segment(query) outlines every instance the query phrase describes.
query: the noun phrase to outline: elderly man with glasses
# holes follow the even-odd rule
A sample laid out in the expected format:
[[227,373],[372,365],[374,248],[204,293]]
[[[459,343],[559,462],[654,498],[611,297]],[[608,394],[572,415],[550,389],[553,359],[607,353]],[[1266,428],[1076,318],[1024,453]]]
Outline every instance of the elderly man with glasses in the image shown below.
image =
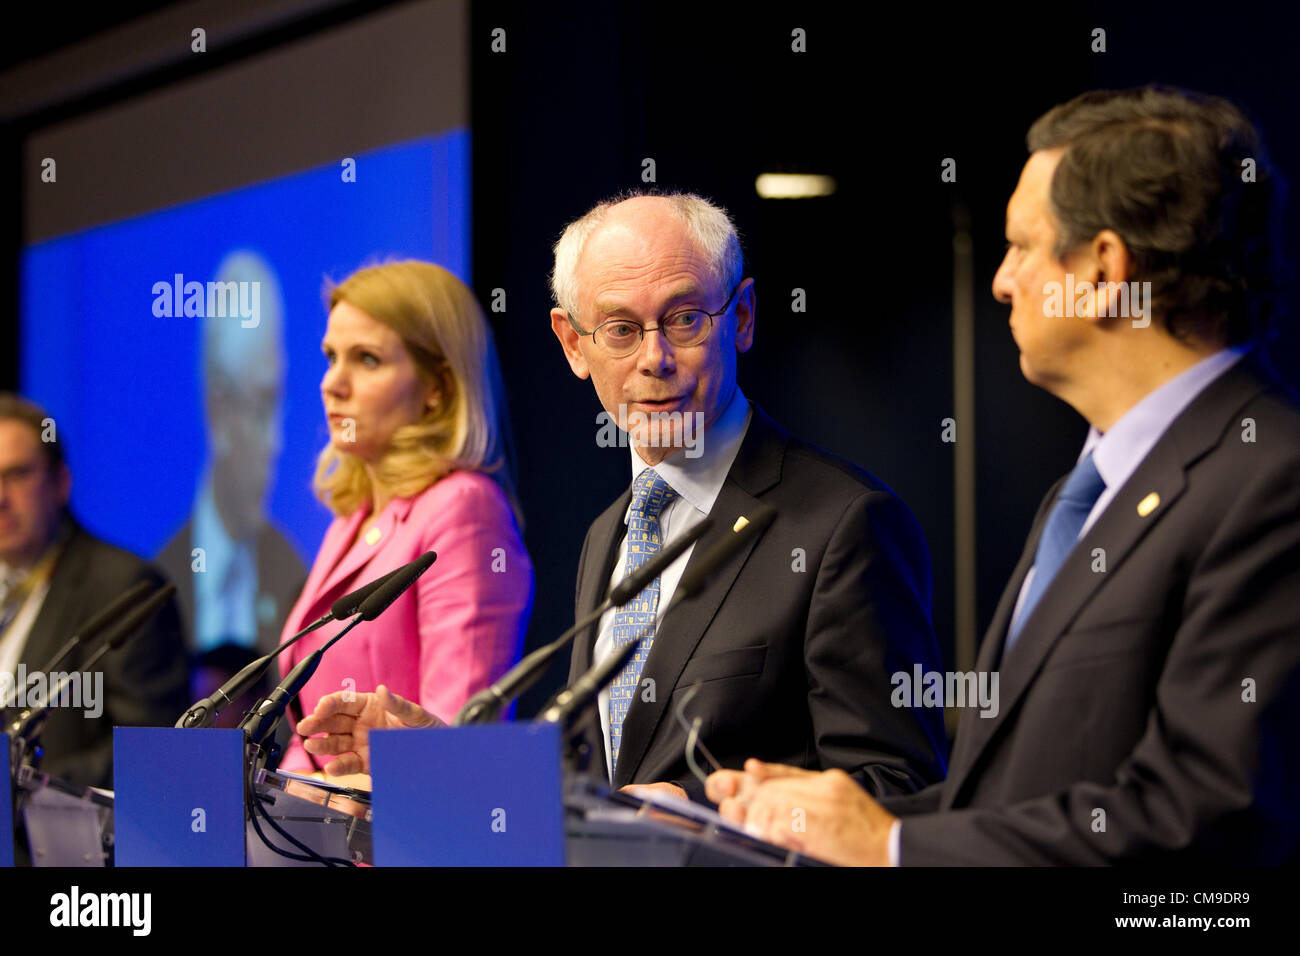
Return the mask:
[[[890,699],[892,672],[938,669],[939,657],[930,621],[931,579],[927,549],[916,521],[903,503],[873,475],[793,438],[744,397],[737,383],[737,357],[755,341],[755,296],[732,221],[724,210],[693,194],[640,195],[600,204],[566,228],[555,248],[553,330],[575,375],[591,379],[606,414],[628,430],[631,486],[591,524],[579,563],[575,611],[588,614],[617,582],[708,514],[716,526],[629,605],[605,613],[594,633],[579,635],[572,656],[570,680],[635,639],[640,648],[601,699],[586,728],[591,772],[607,772],[615,786],[642,785],[705,800],[685,749],[691,723],[717,765],[738,768],[751,752],[806,768],[846,770],[877,795],[907,793],[943,778],[946,747],[940,709],[894,708]],[[683,570],[718,535],[729,534],[766,504],[777,511],[774,522],[710,577],[700,592],[672,605]]]

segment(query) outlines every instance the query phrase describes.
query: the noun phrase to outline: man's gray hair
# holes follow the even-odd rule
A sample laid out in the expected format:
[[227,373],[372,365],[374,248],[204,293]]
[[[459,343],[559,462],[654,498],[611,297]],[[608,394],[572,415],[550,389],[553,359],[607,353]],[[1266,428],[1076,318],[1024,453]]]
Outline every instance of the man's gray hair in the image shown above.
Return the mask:
[[710,265],[712,276],[722,289],[732,290],[743,279],[744,263],[736,226],[725,209],[696,194],[676,192],[663,194],[633,190],[602,202],[566,227],[554,247],[554,267],[550,281],[553,298],[574,322],[577,303],[577,267],[587,239],[602,224],[613,207],[627,200],[644,196],[653,196],[669,201],[671,211],[687,225],[691,236]]

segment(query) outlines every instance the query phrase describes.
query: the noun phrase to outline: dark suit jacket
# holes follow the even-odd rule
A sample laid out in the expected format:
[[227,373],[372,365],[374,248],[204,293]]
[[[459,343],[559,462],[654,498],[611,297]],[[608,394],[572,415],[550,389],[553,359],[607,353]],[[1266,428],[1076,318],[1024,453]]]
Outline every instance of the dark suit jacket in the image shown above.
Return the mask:
[[[968,710],[962,717],[947,781],[910,797],[884,803],[902,819],[901,864],[1097,864],[1160,858],[1273,864],[1295,858],[1300,840],[1300,812],[1295,808],[1300,759],[1300,416],[1295,399],[1249,354],[1204,390],[1172,424],[1067,559],[1027,620],[1000,671],[1000,712],[990,720]],[[1012,610],[1060,482],[1045,499],[980,651],[978,669],[997,669]],[[1144,516],[1138,506],[1154,492],[1160,503]],[[1092,571],[1097,548],[1105,551],[1105,571]]]
[[[118,650],[107,653],[95,666],[103,675],[103,710],[98,718],[85,717],[84,709],[53,707],[41,737],[43,752],[40,770],[79,784],[112,788],[112,727],[117,726],[172,726],[189,705],[188,672],[179,614],[174,598]],[[143,579],[161,586],[163,578],[140,558],[104,542],[77,525],[52,571],[49,590],[31,630],[21,657],[29,674],[43,668],[79,626]],[[79,647],[54,670],[64,672],[79,671],[96,648],[93,642],[90,648]]]
[[[625,719],[615,785],[669,781],[703,801],[703,788],[684,761],[685,734],[674,714],[679,697],[695,682],[702,684],[687,713],[702,718],[701,740],[724,766],[738,769],[749,756],[809,768],[841,768],[852,773],[873,793],[908,793],[943,777],[946,747],[941,710],[895,709],[890,703],[889,674],[922,663],[928,670],[940,666],[930,619],[931,585],[929,558],[920,530],[906,506],[873,476],[814,447],[795,440],[755,406],[749,428],[713,508],[716,527],[694,547],[692,562],[761,500],[777,510],[775,522],[754,542],[718,570],[700,593],[665,612],[640,678],[655,680],[654,702],[636,694]],[[632,493],[630,487],[589,528],[578,569],[576,608],[581,617],[603,600],[626,527],[622,521]],[[583,731],[592,773],[604,774],[604,741],[594,709]],[[577,638],[571,660],[570,681],[592,666],[593,628]]]

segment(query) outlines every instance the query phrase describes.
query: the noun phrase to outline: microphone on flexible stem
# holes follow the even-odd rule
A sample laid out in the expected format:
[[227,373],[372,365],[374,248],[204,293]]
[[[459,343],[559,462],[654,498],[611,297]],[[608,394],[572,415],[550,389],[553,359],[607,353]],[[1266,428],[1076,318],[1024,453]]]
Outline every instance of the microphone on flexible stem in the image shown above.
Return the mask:
[[[120,647],[175,594],[176,588],[171,584],[166,584],[106,631],[99,640],[99,645],[81,669],[89,673],[105,654]],[[10,735],[15,767],[39,737],[53,702],[58,699],[74,675],[66,673],[57,686],[51,690],[42,705],[25,709],[5,730]]]
[[[626,645],[586,672],[572,685],[559,693],[535,722],[558,724],[567,732],[596,700],[601,690],[614,679],[632,657],[641,641],[652,633],[652,629]],[[670,605],[665,611],[665,615],[680,601],[697,594],[715,571],[765,530],[776,517],[775,509],[760,503],[745,525],[723,536],[691,561],[677,585]]]
[[360,603],[354,616],[340,632],[297,664],[277,687],[245,716],[239,725],[252,745],[264,751],[264,745],[272,736],[290,701],[296,697],[314,673],[324,653],[359,623],[373,620],[385,610],[436,561],[436,554],[430,551],[391,574]]
[[501,710],[539,680],[553,659],[571,642],[575,635],[598,620],[609,608],[622,606],[634,598],[692,545],[713,527],[713,519],[706,517],[654,555],[643,565],[612,588],[604,601],[554,641],[530,653],[491,686],[477,693],[465,703],[452,721],[452,726],[486,723],[496,720]]
[[404,565],[340,598],[332,604],[330,610],[291,638],[281,643],[271,652],[246,665],[211,695],[191,706],[178,720],[174,726],[178,728],[204,728],[213,726],[216,718],[223,709],[258,683],[280,653],[310,633],[332,621],[346,618],[356,613],[362,602],[408,565]]

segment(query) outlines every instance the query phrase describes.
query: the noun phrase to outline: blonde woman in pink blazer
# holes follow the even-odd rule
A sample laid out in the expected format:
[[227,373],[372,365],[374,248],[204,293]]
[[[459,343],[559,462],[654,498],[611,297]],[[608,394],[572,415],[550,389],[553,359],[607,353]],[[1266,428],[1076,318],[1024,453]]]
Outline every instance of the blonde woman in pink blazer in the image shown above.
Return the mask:
[[[432,549],[436,563],[376,621],[360,625],[328,651],[300,698],[301,714],[312,714],[320,697],[336,691],[373,692],[379,684],[449,720],[467,698],[499,677],[519,657],[533,597],[533,570],[521,540],[519,517],[512,484],[503,391],[490,329],[472,292],[450,272],[430,263],[407,261],[361,269],[331,290],[323,350],[328,365],[320,387],[331,440],[320,455],[314,485],[318,498],[335,513],[300,597],[284,625],[283,640],[323,614],[337,598]],[[336,622],[316,631],[280,656],[282,674],[344,626]],[[320,767],[294,734],[280,767],[304,773]]]

